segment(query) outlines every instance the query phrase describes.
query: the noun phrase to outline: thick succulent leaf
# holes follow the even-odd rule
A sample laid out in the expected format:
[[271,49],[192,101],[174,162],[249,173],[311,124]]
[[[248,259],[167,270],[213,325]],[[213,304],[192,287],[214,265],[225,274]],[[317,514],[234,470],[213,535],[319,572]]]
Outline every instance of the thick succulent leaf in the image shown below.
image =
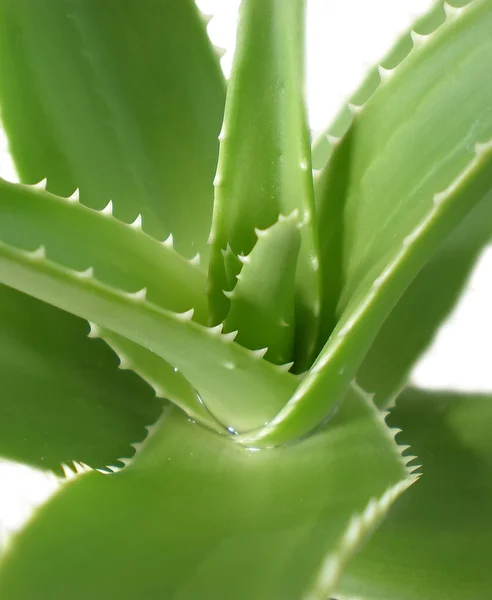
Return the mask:
[[117,355],[120,361],[119,368],[134,371],[141,378],[152,387],[159,398],[166,399],[183,409],[190,417],[215,430],[223,431],[223,426],[217,422],[204,404],[194,388],[178,370],[153,352],[134,342],[111,331],[103,329],[91,323],[90,337],[103,339],[113,350]]
[[467,216],[446,240],[432,259],[422,270],[403,295],[383,325],[357,373],[357,379],[363,388],[375,394],[375,402],[380,406],[388,405],[405,383],[413,365],[430,342],[438,326],[449,313],[460,296],[461,291],[482,249],[492,238],[492,193],[489,193]]
[[[338,318],[369,277],[384,270],[395,245],[400,243],[432,209],[433,196],[447,188],[472,159],[476,143],[489,140],[492,132],[490,105],[492,78],[485,66],[492,52],[489,31],[491,9],[489,0],[476,0],[460,12],[454,9],[443,24],[431,35],[413,37],[414,50],[394,69],[380,69],[380,84],[365,106],[361,108],[352,106],[353,119],[348,131],[335,148],[331,158],[321,177],[317,198],[322,244],[322,271],[330,275],[330,289],[325,289],[325,299],[330,307],[336,306]],[[450,123],[447,114],[455,115]],[[412,116],[406,119],[402,118],[405,113]],[[404,171],[397,166],[406,164]],[[395,168],[400,177],[394,177]]]
[[143,0],[136,3],[132,0],[90,0],[83,2],[55,0],[34,3],[29,0],[1,0],[0,5],[0,100],[2,119],[19,172],[24,182],[31,183],[47,177],[49,190],[65,196],[79,186],[82,202],[100,209],[111,198],[115,204],[117,217],[129,222],[141,212],[145,230],[160,239],[173,232],[178,250],[189,256],[207,250],[206,243],[211,221],[213,190],[212,183],[218,152],[217,138],[223,113],[224,85],[219,65],[193,0]]
[[47,259],[42,252],[27,253],[0,243],[0,282],[6,284],[86,319],[142,345],[179,369],[193,386],[207,407],[220,422],[241,432],[259,427],[278,412],[297,386],[296,378],[232,341],[233,335],[221,335],[219,328],[209,329],[191,320],[191,313],[178,314],[161,308],[147,301],[144,294],[126,294],[94,279],[62,267]]
[[272,362],[279,364],[285,364],[293,358],[293,351],[295,315],[294,316],[295,279],[300,240],[297,215],[293,213],[290,217],[280,217],[279,221],[267,230],[257,230],[258,240],[250,254],[241,258],[243,265],[241,272],[237,277],[237,284],[232,292],[227,293],[230,303],[230,309],[224,325],[224,331],[238,331],[237,341],[250,349],[267,349],[265,357]]
[[255,228],[266,229],[277,221],[279,214],[289,214],[298,209],[301,222],[302,241],[298,271],[298,328],[306,338],[304,352],[313,351],[314,322],[319,308],[317,257],[313,211],[314,202],[310,160],[309,137],[302,95],[304,0],[295,0],[286,3],[278,0],[244,0],[240,11],[237,45],[229,87],[221,140],[218,169],[215,181],[215,199],[210,272],[211,284],[211,308],[218,323],[225,317],[228,304],[221,291],[228,288],[222,251],[229,244],[235,254],[249,254],[256,242]]
[[[342,287],[337,306],[337,325],[310,372],[284,410],[255,437],[271,443],[277,443],[308,431],[333,411],[346,387],[355,374],[383,322],[407,287],[445,239],[492,187],[492,122],[490,108],[492,97],[492,71],[486,66],[492,62],[492,0],[477,0],[451,17],[412,52],[395,71],[385,77],[378,89],[355,118],[324,171],[318,196],[324,263],[323,272],[336,280],[337,269]],[[413,115],[405,120],[400,119],[402,114]],[[457,115],[450,126],[449,115]]]
[[162,402],[156,398],[152,390],[134,375],[117,370],[118,361],[113,352],[100,341],[87,339],[89,328],[87,323],[76,317],[5,286],[0,286],[0,378],[1,382],[0,407],[0,456],[55,471],[61,470],[60,463],[83,462],[97,469],[116,462],[118,458],[131,456],[134,451],[130,445],[143,439],[147,434],[145,427],[155,422],[162,410]]
[[327,599],[345,563],[396,498],[411,482],[390,432],[371,403],[353,389],[348,400],[331,423],[310,437],[285,447],[254,452],[190,422],[173,408],[131,464],[115,475],[85,474],[65,486],[50,503],[40,509],[26,529],[13,539],[0,566],[0,594],[3,600],[31,598],[54,600],[159,597],[183,600],[201,598],[252,600]]
[[384,523],[350,565],[340,588],[341,595],[368,600],[441,600],[484,599],[489,597],[492,584],[490,561],[492,546],[492,438],[489,433],[492,419],[492,396],[428,392],[411,389],[403,393],[389,418],[390,423],[403,429],[398,440],[410,444],[422,463],[423,477],[397,503]]
[[194,308],[196,319],[206,321],[207,309],[205,294],[206,277],[198,267],[175,252],[170,242],[161,243],[142,232],[138,219],[131,227],[112,218],[111,205],[102,211],[93,210],[82,205],[75,199],[60,198],[39,189],[0,180],[0,240],[26,250],[34,250],[42,245],[50,259],[78,271],[90,270],[87,275],[93,274],[99,279],[124,291],[135,292],[145,287],[149,300],[178,313]]

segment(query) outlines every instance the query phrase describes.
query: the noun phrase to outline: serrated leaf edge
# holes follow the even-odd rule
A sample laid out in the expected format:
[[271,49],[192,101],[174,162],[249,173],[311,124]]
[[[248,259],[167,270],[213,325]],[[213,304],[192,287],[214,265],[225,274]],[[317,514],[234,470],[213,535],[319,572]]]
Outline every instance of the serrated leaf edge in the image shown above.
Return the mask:
[[366,537],[382,520],[398,497],[419,479],[421,473],[414,473],[421,465],[408,467],[408,463],[415,459],[415,456],[402,456],[409,449],[409,445],[398,445],[395,438],[402,430],[389,427],[386,421],[389,412],[380,412],[373,402],[374,394],[368,394],[354,380],[351,385],[366,401],[367,406],[370,407],[374,419],[380,422],[387,437],[391,442],[397,457],[407,474],[405,478],[387,488],[383,494],[377,498],[371,498],[362,512],[353,515],[339,540],[337,549],[326,557],[321,566],[315,582],[302,600],[325,600],[333,595],[342,575],[345,566],[358,549]]
[[342,327],[336,327],[332,335],[335,341],[326,353],[322,350],[314,364],[288,402],[275,418],[258,431],[240,437],[245,444],[255,444],[267,438],[285,421],[297,410],[297,405],[301,404],[317,376],[329,363],[343,341],[358,322],[362,320],[381,290],[407,256],[413,254],[413,247],[428,231],[446,205],[446,200],[452,197],[453,193],[472,175],[475,169],[479,168],[484,160],[492,158],[492,139],[482,143],[476,143],[474,147],[474,156],[454,180],[442,191],[434,194],[432,208],[410,233],[402,241],[401,248],[393,259],[373,282],[369,292],[347,321]]
[[[398,64],[391,68],[387,68],[383,66],[386,55],[373,67],[377,70],[379,77],[379,81],[375,87],[360,104],[355,104],[349,100],[345,101],[342,105],[338,114],[339,115],[346,111],[350,112],[351,118],[344,132],[340,135],[332,135],[333,124],[338,121],[338,116],[334,118],[334,123],[330,124],[324,131],[322,131],[314,141],[313,147],[317,146],[319,142],[323,140],[327,141],[330,149],[328,157],[323,166],[329,161],[331,154],[336,146],[338,146],[355,124],[371,98],[375,94],[377,90],[386,85],[403,64],[407,62],[408,58],[418,52],[434,37],[436,33],[446,28],[464,15],[475,4],[475,0],[469,0],[468,4],[462,7],[454,7],[446,2],[443,3],[445,18],[443,22],[436,26],[434,30],[425,34],[419,34],[413,29],[414,25],[401,35],[399,39],[410,38],[412,42],[412,46],[409,51]],[[313,177],[316,180],[323,167],[313,169]],[[357,93],[357,89],[349,94],[349,98]]]

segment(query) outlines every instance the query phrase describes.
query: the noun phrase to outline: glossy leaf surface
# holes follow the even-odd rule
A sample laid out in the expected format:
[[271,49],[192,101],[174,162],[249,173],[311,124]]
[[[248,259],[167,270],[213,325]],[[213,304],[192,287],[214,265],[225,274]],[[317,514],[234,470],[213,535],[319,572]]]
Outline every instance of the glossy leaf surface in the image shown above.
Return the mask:
[[[0,568],[0,593],[3,600],[32,598],[53,600],[66,599],[67,579],[62,575],[77,565],[77,584],[69,587],[72,600],[115,597],[122,599],[159,596],[182,600],[202,597],[270,600],[277,598],[297,600],[304,595],[317,600],[327,599],[344,563],[396,497],[409,483],[405,468],[393,440],[382,420],[366,399],[353,389],[342,409],[330,425],[309,438],[284,448],[253,452],[191,423],[178,412],[165,413],[162,424],[131,465],[115,475],[86,474],[66,486],[49,504],[41,508],[26,529],[13,540]],[[363,513],[361,519],[350,520],[356,512]]]
[[492,418],[492,398],[488,396],[428,392],[420,390],[408,390],[403,393],[389,419],[390,424],[404,429],[398,437],[399,442],[409,443],[422,463],[423,476],[396,504],[379,530],[350,565],[340,590],[342,596],[355,597],[365,600],[459,600],[463,598],[487,598],[492,587],[492,575],[489,567],[492,548],[492,439],[490,435],[490,425]]

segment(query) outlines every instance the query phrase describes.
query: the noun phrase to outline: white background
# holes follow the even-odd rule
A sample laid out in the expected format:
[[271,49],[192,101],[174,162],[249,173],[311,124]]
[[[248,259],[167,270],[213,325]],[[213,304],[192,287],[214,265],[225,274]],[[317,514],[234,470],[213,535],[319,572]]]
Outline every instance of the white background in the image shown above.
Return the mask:
[[[432,6],[429,0],[308,0],[307,97],[311,128],[318,131],[327,126],[336,113],[340,105],[358,85],[368,67],[380,59],[398,35],[420,14]],[[462,302],[438,334],[432,346],[414,370],[413,380],[421,386],[442,389],[450,388],[478,391],[492,391],[492,319],[490,315],[492,304],[492,248],[484,252],[471,278]],[[38,503],[53,490],[53,482],[37,471],[0,460],[0,514],[7,529],[18,527],[29,513],[31,502]],[[222,60],[224,72],[229,73],[233,51],[238,0],[197,0],[198,5],[204,12],[216,15],[209,25],[209,33],[214,42],[228,50]],[[11,179],[15,177],[7,155],[3,152],[0,156],[0,176]],[[0,140],[0,152],[5,145],[5,140]]]

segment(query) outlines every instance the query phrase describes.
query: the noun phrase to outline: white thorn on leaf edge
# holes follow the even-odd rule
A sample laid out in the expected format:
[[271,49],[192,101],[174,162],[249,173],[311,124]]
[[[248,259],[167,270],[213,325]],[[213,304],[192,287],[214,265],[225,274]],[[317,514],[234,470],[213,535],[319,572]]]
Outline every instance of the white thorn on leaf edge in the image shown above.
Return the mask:
[[45,247],[46,246],[42,245],[35,250],[31,252],[26,253],[31,260],[38,260],[43,261],[46,257],[46,252]]
[[75,467],[75,473],[80,474],[92,471],[92,468],[90,467],[86,464],[82,462],[79,462],[73,461],[74,469]]
[[166,239],[161,244],[168,248],[174,248],[173,235],[171,232]]
[[429,35],[420,34],[413,30],[410,30],[410,35],[413,45],[414,48],[418,48],[429,39]]
[[233,342],[237,336],[238,334],[238,330],[223,334],[222,335],[222,339],[227,342]]
[[147,288],[145,287],[133,293],[126,293],[126,296],[132,300],[140,302],[144,302],[146,299],[147,292]]
[[209,24],[213,17],[213,15],[206,13],[203,12],[199,10],[199,16],[202,21],[205,25],[206,26]]
[[277,366],[278,369],[285,372],[288,372],[294,364],[293,360],[292,362],[285,363]]
[[358,105],[349,102],[348,104],[347,102],[347,107],[350,112],[353,115],[351,116],[355,116],[357,115],[362,111],[363,107],[362,105]]
[[89,267],[89,268],[83,271],[76,271],[75,274],[76,274],[78,278],[85,279],[92,279],[94,276],[94,271],[93,267]]
[[33,187],[40,190],[46,190],[47,182],[47,178],[45,178],[32,185],[32,187]]
[[80,199],[79,194],[79,188],[77,188],[71,195],[66,198],[69,202],[71,202],[78,203]]
[[112,200],[109,200],[109,201],[105,207],[99,211],[100,213],[104,215],[111,216],[113,215],[113,204]]
[[381,82],[387,81],[391,78],[394,71],[393,69],[388,69],[382,66],[383,65],[378,65],[378,67],[377,67]]
[[448,2],[444,2],[443,8],[444,8],[446,19],[453,19],[457,17],[463,12],[464,8],[465,7],[457,7],[451,6]]
[[134,229],[141,230],[142,228],[142,218],[141,214],[138,214],[134,221],[130,223],[128,225]]
[[220,132],[219,131],[218,139],[219,141],[223,141],[226,137],[226,130],[224,126],[225,125],[223,125]]
[[74,478],[76,476],[76,472],[71,469],[67,464],[63,463],[62,462],[61,467],[62,468],[65,478],[65,479],[69,480]]
[[245,255],[241,254],[237,256],[239,260],[242,264],[247,264],[251,262],[250,255]]
[[88,334],[89,339],[90,338],[101,338],[102,336],[102,331],[100,327],[96,324],[92,322],[89,321],[90,330]]
[[217,325],[212,327],[210,327],[206,330],[213,335],[217,335],[221,334],[224,325],[225,324],[221,323]]
[[194,266],[199,266],[201,262],[201,256],[199,252],[197,252],[192,258],[188,260],[189,263]]
[[134,448],[134,449],[137,454],[141,449],[143,445],[143,442],[135,442],[129,445]]
[[263,358],[268,351],[268,347],[258,349],[250,351],[252,355],[256,358]]
[[132,369],[132,363],[123,354],[119,353],[117,353],[117,355],[119,359],[118,369],[125,370],[127,370]]
[[114,473],[116,473],[122,469],[122,467],[115,465],[109,465],[106,467]]
[[193,317],[194,313],[194,309],[192,308],[182,313],[175,313],[175,317],[179,320],[185,322],[191,321]]

